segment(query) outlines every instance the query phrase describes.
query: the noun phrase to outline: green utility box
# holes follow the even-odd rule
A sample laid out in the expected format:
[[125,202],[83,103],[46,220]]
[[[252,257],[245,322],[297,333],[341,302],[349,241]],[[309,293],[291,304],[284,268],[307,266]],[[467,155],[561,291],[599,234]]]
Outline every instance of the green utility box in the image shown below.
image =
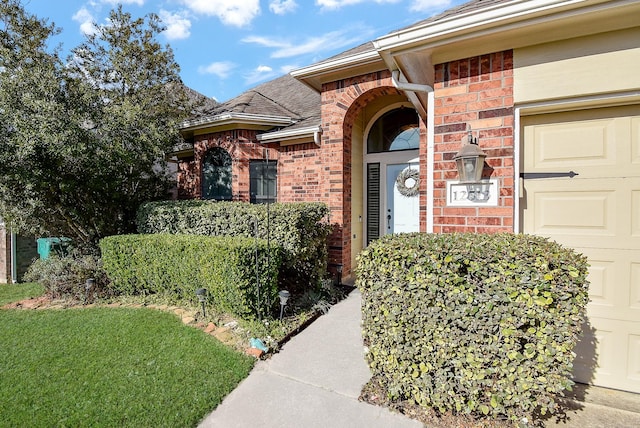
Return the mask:
[[71,238],[59,237],[48,237],[46,238],[41,238],[37,239],[37,251],[40,257],[40,259],[45,260],[49,258],[52,252],[54,252],[59,255],[64,255],[71,241]]

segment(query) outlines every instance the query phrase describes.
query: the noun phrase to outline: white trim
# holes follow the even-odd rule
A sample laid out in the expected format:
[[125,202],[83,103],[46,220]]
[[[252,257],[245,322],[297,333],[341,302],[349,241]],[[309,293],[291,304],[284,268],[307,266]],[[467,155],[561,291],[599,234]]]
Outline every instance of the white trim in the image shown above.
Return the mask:
[[521,233],[520,226],[520,220],[521,216],[520,209],[521,187],[522,183],[520,176],[521,144],[520,119],[521,111],[521,107],[515,107],[514,130],[514,156],[513,163],[514,167],[513,190],[513,205],[514,209],[513,216],[513,233]]
[[14,228],[10,228],[11,252],[11,276],[12,284],[16,284],[18,282],[17,273],[17,235],[13,229]]
[[434,123],[435,115],[435,95],[433,91],[427,93],[427,117],[426,121],[427,131],[427,160],[426,164],[427,188],[427,197],[426,216],[427,218],[426,233],[433,233],[434,229],[434,184],[435,180],[434,175],[435,156],[434,152],[435,148],[435,135],[434,137],[435,127]]
[[287,126],[295,123],[295,120],[290,117],[252,114],[242,113],[225,113],[220,115],[206,116],[182,122],[179,127],[182,131],[200,129],[215,126],[219,126],[231,124],[278,126]]
[[380,56],[376,50],[369,51],[353,55],[342,57],[324,62],[313,64],[309,66],[294,70],[290,72],[291,76],[297,79],[301,79],[322,74],[344,70],[349,70],[354,66],[358,66],[376,62],[380,60]]
[[540,15],[552,15],[554,10],[573,9],[582,5],[589,6],[602,6],[598,4],[593,5],[593,1],[585,0],[566,0],[562,1],[554,0],[515,0],[509,3],[502,3],[477,9],[464,14],[455,14],[450,17],[426,23],[422,26],[413,26],[387,35],[377,39],[373,43],[377,50],[398,50],[407,47],[407,45],[425,41],[430,39],[435,40],[471,32],[480,28],[492,28],[496,31],[502,31],[500,27],[511,23],[518,22]]
[[276,141],[285,141],[304,138],[307,137],[313,137],[315,142],[319,145],[319,137],[322,133],[322,128],[318,125],[314,126],[295,129],[286,129],[257,135],[256,137],[258,141],[264,143]]

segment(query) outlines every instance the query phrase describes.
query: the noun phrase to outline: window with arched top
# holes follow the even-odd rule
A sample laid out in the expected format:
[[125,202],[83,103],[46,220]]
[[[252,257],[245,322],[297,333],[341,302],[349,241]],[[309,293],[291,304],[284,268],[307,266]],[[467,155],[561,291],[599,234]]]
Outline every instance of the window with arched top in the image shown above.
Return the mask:
[[232,158],[226,150],[218,147],[210,148],[205,154],[202,163],[202,199],[232,200]]
[[399,108],[388,112],[384,114],[375,121],[369,132],[367,140],[367,153],[378,153],[394,151],[409,150],[419,149],[419,125],[417,112],[410,108]]

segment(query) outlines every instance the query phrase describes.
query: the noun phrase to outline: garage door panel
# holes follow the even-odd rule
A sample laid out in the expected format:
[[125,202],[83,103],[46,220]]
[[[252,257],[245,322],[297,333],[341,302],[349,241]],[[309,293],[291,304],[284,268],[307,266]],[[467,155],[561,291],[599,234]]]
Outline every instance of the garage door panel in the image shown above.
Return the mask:
[[[530,158],[533,162],[532,167],[536,169],[544,169],[563,168],[568,165],[574,168],[578,166],[600,166],[616,164],[615,153],[615,132],[614,119],[606,119],[578,127],[571,123],[562,123],[550,125],[533,126],[529,128],[529,135],[536,143],[530,147]],[[566,144],[567,141],[581,141],[579,146]]]
[[574,362],[574,379],[578,382],[609,386],[632,391],[638,392],[637,385],[640,380],[640,362],[637,356],[640,351],[640,330],[637,323],[627,322],[617,322],[600,318],[593,318],[583,327],[583,335],[576,349],[578,356]]
[[531,189],[534,194],[536,208],[534,229],[536,233],[545,234],[587,235],[610,236],[615,236],[615,191],[564,191],[559,185],[560,189],[544,192]]
[[640,320],[640,286],[637,282],[640,271],[640,261],[636,252],[627,250],[618,250],[572,247],[578,252],[585,255],[588,259],[590,265],[588,278],[589,282],[589,303],[587,307],[587,313],[589,317],[601,317],[616,320]]

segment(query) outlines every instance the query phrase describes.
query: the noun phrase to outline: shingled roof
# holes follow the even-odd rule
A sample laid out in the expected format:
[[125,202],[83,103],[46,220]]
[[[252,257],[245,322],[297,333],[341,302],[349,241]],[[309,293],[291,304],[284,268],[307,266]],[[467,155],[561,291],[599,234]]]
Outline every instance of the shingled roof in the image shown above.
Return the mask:
[[[319,93],[288,74],[264,83],[243,93],[236,97],[220,104],[208,108],[199,115],[199,121],[205,121],[209,117],[213,119],[217,116],[230,113],[249,114],[278,117],[287,117],[293,119],[295,123],[286,128],[289,129],[304,128],[321,124],[320,108],[321,102]],[[390,34],[472,12],[480,9],[514,1],[515,0],[473,0],[466,3],[459,5],[407,27],[393,31]],[[375,51],[374,43],[370,41],[316,63],[321,64],[352,56]]]

